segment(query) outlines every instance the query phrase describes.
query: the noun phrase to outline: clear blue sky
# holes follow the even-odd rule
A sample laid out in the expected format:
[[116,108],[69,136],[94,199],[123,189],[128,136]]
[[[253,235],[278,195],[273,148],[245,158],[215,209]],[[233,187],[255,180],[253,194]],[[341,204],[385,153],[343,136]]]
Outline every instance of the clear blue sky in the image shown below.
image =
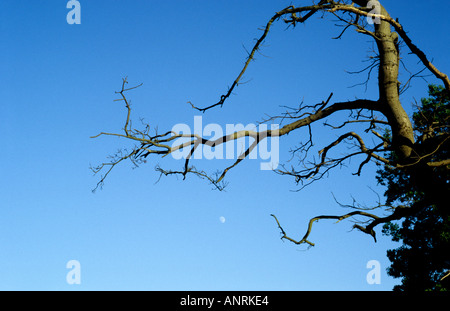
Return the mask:
[[[386,276],[386,250],[397,246],[379,232],[377,244],[365,234],[351,230],[352,222],[335,223],[323,221],[315,225],[311,239],[317,245],[310,249],[280,240],[280,233],[270,214],[275,213],[289,235],[298,238],[304,235],[308,219],[316,215],[346,213],[333,201],[332,192],[340,201],[351,202],[351,195],[368,205],[377,199],[368,186],[382,194],[384,190],[376,185],[373,167],[365,169],[362,177],[353,177],[348,169],[336,170],[326,179],[298,192],[292,179],[260,170],[258,160],[246,161],[228,174],[226,192],[213,191],[207,182],[191,176],[185,181],[167,176],[157,183],[156,159],[135,170],[128,162],[112,171],[102,191],[91,192],[100,178],[89,171],[89,166],[99,164],[121,147],[129,146],[127,141],[106,137],[90,139],[101,131],[119,132],[123,125],[125,111],[122,104],[113,101],[123,77],[128,76],[131,85],[145,83],[131,94],[135,124],[141,116],[153,126],[167,131],[176,123],[192,124],[197,113],[186,102],[191,101],[199,107],[215,103],[239,72],[246,56],[260,30],[273,13],[289,5],[292,1],[219,1],[215,0],[155,1],[127,1],[81,0],[81,25],[67,25],[67,1],[24,1],[2,0],[0,4],[0,126],[2,137],[0,195],[0,290],[390,290],[397,281]],[[262,51],[244,78],[248,83],[239,87],[224,107],[203,115],[203,123],[253,123],[281,111],[280,105],[296,106],[302,98],[310,105],[325,99],[334,91],[334,100],[347,100],[356,97],[377,98],[373,83],[365,93],[363,87],[347,88],[363,80],[365,76],[351,76],[344,72],[361,69],[373,43],[350,32],[340,40],[331,40],[341,30],[316,17],[305,25],[286,30],[282,22],[274,26]],[[450,72],[448,55],[449,3],[424,7],[423,1],[385,1],[393,17],[399,17],[413,39],[443,72]],[[414,100],[426,96],[427,81],[415,80],[412,88],[401,98],[409,111]],[[381,264],[381,285],[369,285],[366,281],[368,260],[378,260]],[[81,265],[81,285],[68,285],[66,262],[77,259]],[[282,162],[289,158],[287,150],[302,138],[303,132],[280,141]],[[336,135],[319,126],[315,127],[318,147],[330,141]],[[224,162],[204,161],[194,163],[210,170],[224,167]],[[405,60],[413,71],[418,59],[404,54]],[[161,164],[178,169],[183,164],[164,159]]]

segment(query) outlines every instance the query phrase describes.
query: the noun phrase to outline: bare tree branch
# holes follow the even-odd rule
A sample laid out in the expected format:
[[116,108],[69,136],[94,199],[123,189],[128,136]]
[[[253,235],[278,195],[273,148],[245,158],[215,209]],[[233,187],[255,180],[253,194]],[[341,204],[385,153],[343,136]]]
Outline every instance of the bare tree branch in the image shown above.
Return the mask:
[[303,23],[318,11],[324,8],[331,8],[331,5],[328,4],[320,5],[307,6],[298,8],[294,11],[294,6],[291,6],[280,11],[275,14],[268,22],[265,27],[262,35],[257,39],[256,43],[253,47],[246,60],[242,69],[235,80],[233,82],[231,86],[225,94],[221,95],[220,100],[216,103],[211,105],[204,108],[200,108],[189,102],[193,108],[201,112],[204,112],[212,108],[219,106],[223,106],[227,98],[231,95],[233,91],[239,84],[251,61],[254,60],[254,56],[257,51],[259,51],[261,45],[266,38],[274,22],[284,15],[291,14],[294,18],[296,13],[308,12],[305,16],[301,18],[295,18],[294,24],[297,22]]
[[[129,160],[136,166],[146,162],[149,155],[165,157],[183,149],[188,152],[181,170],[162,169],[158,164],[155,169],[161,176],[166,175],[182,176],[184,180],[189,173],[209,181],[217,190],[223,190],[226,184],[224,180],[227,173],[247,158],[262,141],[270,137],[282,137],[302,128],[308,128],[307,136],[296,147],[291,149],[292,156],[302,153],[300,160],[300,168],[292,166],[290,170],[281,164],[282,169],[273,170],[278,174],[291,176],[303,187],[325,176],[331,169],[344,165],[351,159],[359,158],[355,175],[360,175],[367,164],[373,162],[397,169],[411,169],[418,166],[431,168],[435,170],[450,169],[450,159],[436,160],[434,155],[447,148],[450,140],[450,134],[445,133],[437,137],[431,137],[428,132],[432,133],[437,129],[432,125],[417,138],[409,117],[401,104],[399,95],[410,86],[411,79],[421,77],[422,71],[411,75],[402,88],[398,78],[399,69],[401,62],[399,43],[399,36],[410,50],[434,76],[443,82],[446,88],[450,92],[450,81],[447,75],[438,70],[423,52],[413,43],[400,23],[391,17],[382,6],[381,14],[373,14],[372,8],[367,7],[368,0],[343,1],[323,0],[316,4],[308,6],[296,7],[292,5],[278,12],[270,18],[253,47],[248,53],[243,66],[227,91],[221,95],[219,101],[202,109],[189,102],[192,108],[203,113],[212,108],[222,106],[240,84],[245,73],[266,39],[274,23],[281,19],[290,26],[296,27],[297,23],[304,23],[318,12],[336,17],[342,30],[334,39],[341,39],[348,30],[353,28],[359,33],[370,36],[375,42],[377,49],[374,56],[369,59],[370,64],[360,71],[349,73],[356,74],[367,72],[367,78],[362,84],[367,86],[373,70],[378,69],[379,98],[374,100],[351,97],[357,99],[341,102],[332,102],[333,93],[317,104],[307,105],[300,104],[297,108],[283,107],[287,109],[284,113],[266,118],[263,122],[272,122],[279,121],[284,124],[280,129],[259,131],[244,130],[224,135],[215,139],[207,139],[197,134],[183,134],[172,131],[151,134],[149,124],[140,130],[132,127],[131,118],[131,103],[126,96],[126,92],[136,89],[143,84],[127,88],[127,78],[123,78],[121,90],[115,93],[121,96],[117,101],[124,101],[127,112],[122,134],[102,132],[92,138],[107,136],[121,137],[131,141],[135,144],[131,151],[124,149],[119,151],[110,158],[110,162],[104,163],[92,169],[95,174],[106,169],[96,188],[102,186],[106,178],[114,167],[125,160]],[[415,212],[420,208],[403,206],[389,207],[378,203],[373,209],[388,208],[389,216],[378,216],[356,206],[348,206],[358,210],[339,216],[324,215],[315,217],[310,220],[306,234],[299,240],[289,238],[277,219],[273,214],[283,238],[297,244],[315,245],[309,239],[313,223],[323,219],[334,219],[340,221],[348,218],[363,217],[364,221],[357,221],[353,227],[372,236],[376,240],[374,228],[379,224],[398,219]],[[204,146],[213,148],[246,137],[251,138],[252,142],[231,164],[213,174],[195,168],[191,163],[194,153]],[[323,119],[325,125],[335,130],[352,127],[318,151],[318,158],[308,159],[314,144],[312,125]],[[345,154],[334,155],[337,149],[345,143],[348,148]],[[336,117],[341,111],[349,114],[346,120],[337,122]],[[373,26],[368,25],[367,18],[378,18],[380,23]],[[392,136],[387,137],[376,131],[381,130],[390,130]],[[397,158],[393,160],[384,154],[393,151]],[[332,125],[326,121],[331,116],[337,125]],[[361,124],[367,124],[365,130],[357,127]],[[372,146],[366,144],[372,140]]]
[[393,26],[400,36],[404,41],[408,47],[435,76],[443,82],[447,90],[450,90],[450,81],[448,76],[437,69],[431,62],[427,57],[425,53],[416,46],[409,37],[401,24],[391,17],[380,14],[375,14],[368,12],[362,10],[353,6],[349,5],[336,4],[328,11],[331,13],[338,11],[342,11],[351,12],[363,16],[377,18],[386,21]]
[[[309,235],[311,234],[313,223],[317,222],[323,219],[333,219],[337,220],[336,224],[337,223],[347,218],[352,217],[358,215],[368,217],[376,220],[380,218],[373,214],[368,213],[363,211],[355,211],[339,216],[329,215],[325,215],[317,216],[313,218],[309,221],[307,230],[304,236],[300,240],[296,240],[288,236],[284,230],[281,226],[276,216],[272,214],[271,215],[276,221],[279,228],[283,234],[282,238],[290,241],[298,245],[305,243],[311,245],[309,246],[314,246],[315,244],[308,240]],[[368,230],[358,225],[353,226],[362,231],[371,235],[376,240],[374,230]]]

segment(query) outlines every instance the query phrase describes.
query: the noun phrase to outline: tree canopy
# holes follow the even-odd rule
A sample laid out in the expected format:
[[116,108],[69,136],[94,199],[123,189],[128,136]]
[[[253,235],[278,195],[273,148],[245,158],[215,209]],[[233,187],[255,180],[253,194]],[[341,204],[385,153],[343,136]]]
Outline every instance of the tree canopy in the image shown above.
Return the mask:
[[[448,251],[450,247],[450,217],[448,209],[449,202],[445,197],[449,192],[448,186],[450,182],[448,171],[443,170],[435,173],[432,181],[425,176],[421,176],[408,170],[397,170],[387,165],[378,171],[377,180],[388,189],[385,193],[388,205],[397,201],[419,211],[415,215],[406,216],[401,225],[389,222],[383,226],[383,233],[391,236],[394,241],[402,241],[403,245],[396,249],[389,250],[387,254],[392,264],[388,270],[388,274],[393,277],[402,279],[401,285],[397,285],[394,289],[406,291],[441,290],[450,289],[447,277],[450,270],[450,260]],[[449,92],[442,87],[429,85],[429,98],[423,98],[417,112],[413,116],[414,128],[419,141],[425,141],[434,137],[445,135],[449,131],[450,106],[449,108],[450,99]],[[423,184],[414,180],[418,178],[422,178],[433,187],[442,185],[441,191],[446,191],[440,201],[429,199],[435,194],[428,194],[430,187],[423,187]],[[449,157],[449,148],[441,148],[431,156],[438,162]],[[395,157],[395,153],[391,153],[389,157]],[[423,149],[430,149],[428,145]],[[389,132],[385,136],[389,138]]]

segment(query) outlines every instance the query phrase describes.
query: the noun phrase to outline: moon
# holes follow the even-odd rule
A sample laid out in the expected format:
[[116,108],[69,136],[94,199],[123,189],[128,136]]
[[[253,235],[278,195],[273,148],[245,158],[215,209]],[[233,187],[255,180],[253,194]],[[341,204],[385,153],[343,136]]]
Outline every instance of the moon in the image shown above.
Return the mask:
[[224,216],[220,216],[219,219],[221,223],[225,223],[226,220]]

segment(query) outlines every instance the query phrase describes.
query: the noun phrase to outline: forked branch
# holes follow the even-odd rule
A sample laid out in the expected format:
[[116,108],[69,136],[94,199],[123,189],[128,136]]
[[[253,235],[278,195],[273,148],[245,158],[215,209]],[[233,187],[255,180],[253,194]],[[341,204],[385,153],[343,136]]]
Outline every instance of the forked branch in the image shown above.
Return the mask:
[[[325,215],[317,216],[313,218],[309,221],[307,230],[304,236],[300,240],[296,240],[288,236],[284,230],[281,226],[276,216],[272,214],[271,215],[276,221],[279,228],[282,234],[282,238],[290,241],[298,245],[303,244],[308,244],[313,247],[315,244],[308,240],[309,236],[311,233],[313,224],[318,221],[324,219],[335,219],[337,223],[347,218],[357,216],[357,215],[362,216],[368,217],[372,219],[379,219],[379,217],[373,214],[368,213],[363,211],[354,211],[340,216],[329,215]],[[369,233],[376,241],[375,232],[372,230],[368,230],[362,226],[354,225],[354,228],[361,230],[366,233]]]

